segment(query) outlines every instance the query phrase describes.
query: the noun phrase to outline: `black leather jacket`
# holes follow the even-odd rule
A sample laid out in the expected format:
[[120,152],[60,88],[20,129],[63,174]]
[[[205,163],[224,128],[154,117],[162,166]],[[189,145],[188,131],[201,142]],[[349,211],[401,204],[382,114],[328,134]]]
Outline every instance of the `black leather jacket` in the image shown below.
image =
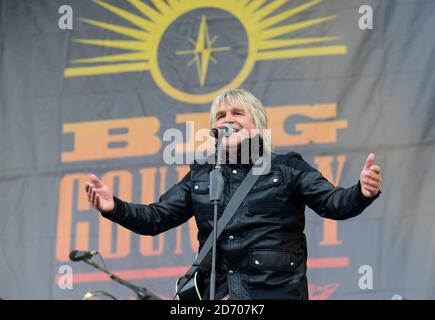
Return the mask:
[[[368,199],[361,194],[359,183],[347,189],[335,187],[296,153],[292,152],[285,155],[276,155],[272,161],[271,171],[266,175],[260,177],[245,199],[219,239],[217,253],[218,261],[216,281],[216,300],[229,293],[231,299],[308,299],[308,289],[306,275],[307,263],[306,241],[303,233],[305,222],[304,212],[306,204],[322,217],[338,220],[346,219],[360,214],[376,197]],[[148,205],[130,204],[115,198],[115,211],[102,215],[139,234],[155,235],[182,224],[194,215],[198,226],[198,238],[201,248],[212,230],[213,214],[213,207],[209,200],[208,187],[211,164],[193,164],[188,174],[177,184],[172,187],[160,198],[159,202]],[[249,170],[250,165],[223,165],[223,173],[225,184],[224,199],[220,211],[220,215]],[[203,297],[208,298],[209,278],[209,261],[201,267],[201,278],[205,289]]]

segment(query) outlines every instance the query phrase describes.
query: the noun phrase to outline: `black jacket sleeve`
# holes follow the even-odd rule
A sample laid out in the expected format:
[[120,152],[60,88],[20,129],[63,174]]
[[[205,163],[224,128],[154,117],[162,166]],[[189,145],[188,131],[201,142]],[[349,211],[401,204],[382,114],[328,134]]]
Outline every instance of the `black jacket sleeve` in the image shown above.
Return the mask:
[[101,213],[104,217],[109,219],[136,233],[146,235],[155,235],[180,225],[188,220],[192,217],[193,213],[190,190],[191,190],[190,175],[190,171],[180,182],[173,186],[164,194],[160,198],[158,202],[148,205],[127,203],[115,197],[115,207],[113,211],[105,213]]
[[349,188],[336,187],[331,183],[317,170],[304,161],[300,155],[296,153],[292,153],[291,158],[293,174],[296,190],[303,200],[305,204],[322,217],[337,220],[347,219],[361,214],[365,208],[371,204],[380,195],[380,191],[376,196],[369,198],[365,197],[362,193],[359,181],[353,186]]

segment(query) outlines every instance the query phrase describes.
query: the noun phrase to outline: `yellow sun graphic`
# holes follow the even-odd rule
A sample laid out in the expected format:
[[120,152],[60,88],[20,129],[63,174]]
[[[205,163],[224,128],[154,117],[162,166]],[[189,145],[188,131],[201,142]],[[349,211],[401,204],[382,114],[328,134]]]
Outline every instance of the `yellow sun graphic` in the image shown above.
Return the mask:
[[[321,2],[321,0],[311,0],[283,11],[283,6],[289,4],[287,0],[151,0],[149,5],[141,0],[126,0],[134,10],[129,11],[100,0],[93,0],[95,3],[135,26],[131,27],[89,19],[81,19],[84,23],[128,37],[128,40],[74,39],[77,43],[125,50],[125,53],[72,60],[71,64],[82,64],[78,67],[69,67],[64,70],[64,77],[72,77],[132,72],[149,71],[153,79],[162,90],[171,97],[184,102],[202,104],[210,102],[222,89],[228,87],[237,88],[246,80],[257,61],[346,54],[348,48],[344,45],[317,45],[321,43],[336,41],[339,37],[311,37],[289,38],[289,34],[336,19],[336,14],[302,21],[285,22]],[[168,28],[182,15],[198,9],[217,9],[228,13],[237,19],[243,27],[247,38],[247,56],[238,74],[228,83],[217,90],[201,94],[194,94],[177,89],[166,80],[158,64],[158,51],[161,40]],[[205,84],[209,62],[217,63],[214,53],[231,50],[231,45],[220,47],[213,47],[218,35],[209,35],[206,16],[202,16],[197,38],[185,39],[194,47],[190,50],[177,50],[176,55],[193,55],[189,65],[195,64],[201,88]],[[140,12],[140,16],[133,12]]]

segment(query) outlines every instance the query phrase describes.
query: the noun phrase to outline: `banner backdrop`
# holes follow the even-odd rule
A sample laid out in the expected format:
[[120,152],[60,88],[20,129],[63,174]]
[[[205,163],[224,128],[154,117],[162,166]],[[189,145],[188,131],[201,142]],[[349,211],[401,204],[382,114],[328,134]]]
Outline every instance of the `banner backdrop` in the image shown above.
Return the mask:
[[[322,219],[309,209],[306,213],[306,232],[308,240],[309,291],[312,299],[389,299],[396,293],[410,300],[435,298],[435,211],[434,207],[435,153],[435,73],[434,0],[296,0],[292,1],[236,0],[94,0],[0,0],[0,297],[4,299],[80,299],[88,291],[105,291],[120,299],[135,299],[134,293],[91,266],[81,262],[71,262],[68,257],[71,250],[98,250],[108,269],[127,281],[153,291],[165,299],[173,298],[175,281],[193,262],[198,246],[194,220],[155,237],[140,236],[110,222],[89,208],[83,186],[89,174],[94,173],[108,183],[121,199],[138,203],[150,203],[188,172],[187,159],[197,147],[193,138],[198,129],[207,128],[211,100],[223,88],[245,88],[261,99],[267,109],[275,152],[297,151],[334,184],[348,187],[356,183],[368,154],[374,152],[383,174],[382,195],[359,217],[339,222]],[[171,146],[183,163],[169,164],[163,161],[164,149]],[[181,129],[182,140],[164,137],[168,129]]]

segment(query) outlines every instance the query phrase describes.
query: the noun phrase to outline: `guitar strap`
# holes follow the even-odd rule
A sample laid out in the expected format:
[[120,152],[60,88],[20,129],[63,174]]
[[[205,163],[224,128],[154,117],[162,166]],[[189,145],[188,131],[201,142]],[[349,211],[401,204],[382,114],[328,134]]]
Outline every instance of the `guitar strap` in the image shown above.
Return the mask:
[[[230,200],[221,216],[217,222],[218,226],[217,231],[217,239],[219,237],[228,223],[234,215],[250,190],[261,175],[270,170],[270,163],[263,162],[268,157],[260,157],[251,168],[250,170]],[[191,278],[192,278],[203,261],[212,248],[212,233],[211,233],[197,256],[194,262],[185,275],[180,280],[178,289],[175,295],[175,298]]]

